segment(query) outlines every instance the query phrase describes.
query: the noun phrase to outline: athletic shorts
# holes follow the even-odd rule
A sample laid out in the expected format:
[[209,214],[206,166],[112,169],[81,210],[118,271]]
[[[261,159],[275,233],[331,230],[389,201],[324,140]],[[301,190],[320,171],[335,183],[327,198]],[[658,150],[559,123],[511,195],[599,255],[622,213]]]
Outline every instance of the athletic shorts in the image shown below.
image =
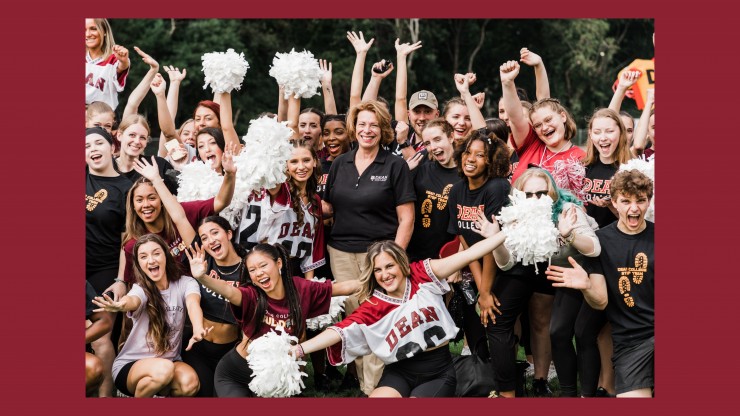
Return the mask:
[[456,377],[451,355],[447,345],[434,350],[422,353],[410,358],[386,365],[377,387],[391,387],[400,393],[402,397],[455,397],[456,383]]
[[615,376],[615,385],[616,393],[620,394],[645,388],[654,388],[654,336],[650,338],[630,346],[615,349],[612,360],[614,364]]

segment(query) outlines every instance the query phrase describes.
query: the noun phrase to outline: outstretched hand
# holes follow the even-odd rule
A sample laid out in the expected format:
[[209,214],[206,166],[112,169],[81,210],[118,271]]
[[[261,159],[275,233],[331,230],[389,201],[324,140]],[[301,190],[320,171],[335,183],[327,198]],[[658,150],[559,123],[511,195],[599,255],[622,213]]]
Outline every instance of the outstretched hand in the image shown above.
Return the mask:
[[492,324],[496,324],[495,312],[499,315],[503,314],[498,309],[501,305],[497,297],[493,293],[485,294],[481,292],[478,298],[478,305],[480,312],[480,316],[481,322],[485,328],[486,325],[487,327],[489,320]]
[[228,143],[225,147],[224,151],[222,155],[221,165],[224,172],[230,174],[235,175],[237,171],[237,167],[234,161],[234,156],[238,154],[241,149],[241,146],[234,143]]
[[202,329],[198,331],[194,331],[193,335],[190,339],[186,348],[185,351],[190,351],[190,350],[195,343],[200,341],[204,339],[207,334],[210,333],[213,328],[213,326],[211,326],[207,328],[202,328]]
[[577,219],[576,205],[571,205],[569,209],[560,213],[558,220],[558,229],[562,237],[569,236],[573,231],[576,225]]
[[184,251],[189,261],[191,275],[196,279],[204,278],[207,274],[207,264],[205,258],[205,252],[203,248],[198,243],[194,243]]
[[515,80],[518,75],[520,70],[520,66],[517,62],[512,60],[506,62],[500,66],[500,78],[502,83],[511,82]]
[[134,170],[154,184],[157,180],[161,179],[159,172],[158,166],[156,160],[153,155],[151,159],[151,164],[144,158],[136,159],[133,166]]
[[374,41],[374,37],[368,42],[365,41],[362,31],[359,32],[359,37],[354,31],[350,32],[348,30],[347,34],[347,38],[351,43],[355,50],[357,54],[366,53],[370,48]]
[[142,59],[143,62],[148,65],[152,68],[158,70],[159,68],[159,63],[149,55],[136,46],[134,46],[134,49],[137,53]]
[[322,85],[331,85],[332,77],[332,63],[324,59],[319,59],[319,65],[322,72],[322,75],[320,80]]
[[474,220],[472,230],[482,236],[486,238],[496,235],[500,231],[500,227],[498,222],[494,216],[491,217],[493,222],[488,221],[485,215],[482,211],[478,211],[476,220]]
[[423,159],[424,155],[423,152],[418,152],[413,155],[413,156],[406,160],[409,170],[414,170],[420,164]]
[[395,47],[397,52],[397,56],[404,56],[404,57],[408,55],[412,52],[422,47],[421,40],[413,44],[405,43],[401,44],[399,39],[397,38],[395,42]]
[[92,312],[120,312],[124,310],[123,307],[125,303],[121,300],[115,301],[104,293],[103,296],[97,296],[92,299],[92,303],[100,307]]
[[185,67],[181,72],[178,67],[177,67],[171,66],[164,66],[164,70],[167,72],[169,79],[170,83],[179,83],[183,81],[186,77],[186,71]]
[[568,259],[573,268],[567,268],[558,266],[550,265],[546,271],[547,279],[553,281],[552,287],[562,287],[576,289],[589,289],[591,285],[591,281],[586,272],[573,258],[569,256]]

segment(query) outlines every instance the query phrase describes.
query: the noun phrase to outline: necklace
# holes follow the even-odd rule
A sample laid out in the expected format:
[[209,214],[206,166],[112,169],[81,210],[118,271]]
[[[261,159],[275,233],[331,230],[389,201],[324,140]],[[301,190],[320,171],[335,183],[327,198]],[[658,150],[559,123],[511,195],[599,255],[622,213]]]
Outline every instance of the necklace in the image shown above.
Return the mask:
[[539,167],[543,167],[543,164],[548,162],[551,159],[560,153],[571,148],[573,146],[571,142],[570,145],[567,149],[565,147],[562,149],[555,152],[546,159],[544,159],[545,154],[547,150],[548,150],[546,146],[543,150],[541,157],[540,162],[538,165]]
[[[221,276],[226,276],[234,274],[240,270],[242,266],[243,262],[241,260],[234,268],[233,270],[227,272],[220,269],[217,264],[214,263],[214,266],[218,272]],[[232,266],[227,266],[230,267],[234,267]]]

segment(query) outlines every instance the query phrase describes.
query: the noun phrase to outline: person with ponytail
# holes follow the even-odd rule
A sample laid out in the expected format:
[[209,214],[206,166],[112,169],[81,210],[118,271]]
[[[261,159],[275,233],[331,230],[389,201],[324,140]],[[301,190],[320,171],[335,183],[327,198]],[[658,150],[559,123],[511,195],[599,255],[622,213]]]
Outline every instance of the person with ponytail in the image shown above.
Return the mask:
[[354,281],[333,284],[329,281],[321,283],[306,280],[298,276],[292,276],[288,268],[289,254],[282,245],[261,243],[254,246],[246,256],[244,262],[250,278],[247,284],[237,287],[208,275],[204,250],[197,244],[187,250],[186,254],[190,260],[190,268],[196,280],[228,301],[244,336],[241,342],[221,359],[215,371],[215,390],[218,397],[249,397],[254,396],[248,385],[251,380],[251,371],[245,359],[250,341],[261,336],[278,327],[282,327],[287,333],[302,339],[306,328],[306,319],[328,313],[332,296],[349,295],[358,290],[358,283]]
[[200,292],[196,281],[191,277],[182,275],[180,265],[170,253],[167,243],[157,234],[147,234],[137,240],[134,246],[134,272],[136,281],[129,293],[116,301],[105,294],[101,297],[96,297],[93,302],[100,308],[94,311],[125,312],[133,319],[133,327],[130,336],[112,365],[116,388],[123,394],[136,397],[171,396],[194,396],[199,388],[198,378],[193,368],[181,361],[180,352],[186,313],[193,327],[193,335],[188,343],[186,350],[205,337],[211,329],[203,327],[203,313],[200,307]]
[[[200,289],[204,326],[213,328],[202,341],[194,345],[191,350],[182,352],[183,361],[191,366],[198,375],[201,386],[197,397],[211,397],[215,396],[214,383],[214,375],[218,363],[224,355],[235,347],[242,333],[226,299],[201,284]],[[232,286],[239,287],[247,284],[248,274],[243,260],[247,253],[246,249],[233,242],[234,233],[227,219],[217,215],[212,215],[201,220],[197,229],[198,235],[206,253],[207,273],[218,280],[226,282]],[[186,337],[191,328],[185,327]]]

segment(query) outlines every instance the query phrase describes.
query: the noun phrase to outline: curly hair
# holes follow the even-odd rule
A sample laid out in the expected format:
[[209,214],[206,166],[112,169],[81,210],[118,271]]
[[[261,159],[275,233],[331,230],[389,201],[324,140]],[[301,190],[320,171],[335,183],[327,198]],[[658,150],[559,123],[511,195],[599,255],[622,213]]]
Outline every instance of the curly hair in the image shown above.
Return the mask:
[[464,140],[462,144],[456,147],[454,155],[454,160],[457,165],[459,176],[466,180],[463,168],[463,159],[464,155],[469,153],[469,148],[474,141],[479,141],[483,143],[486,156],[486,164],[487,168],[484,174],[486,180],[493,178],[506,178],[510,170],[510,153],[506,144],[493,133],[484,134],[479,130],[472,130]]
[[638,170],[631,170],[619,171],[612,177],[610,185],[610,195],[612,200],[616,201],[619,194],[627,196],[636,196],[645,195],[650,200],[653,196],[653,191],[654,187],[653,182],[650,178],[642,173]]

